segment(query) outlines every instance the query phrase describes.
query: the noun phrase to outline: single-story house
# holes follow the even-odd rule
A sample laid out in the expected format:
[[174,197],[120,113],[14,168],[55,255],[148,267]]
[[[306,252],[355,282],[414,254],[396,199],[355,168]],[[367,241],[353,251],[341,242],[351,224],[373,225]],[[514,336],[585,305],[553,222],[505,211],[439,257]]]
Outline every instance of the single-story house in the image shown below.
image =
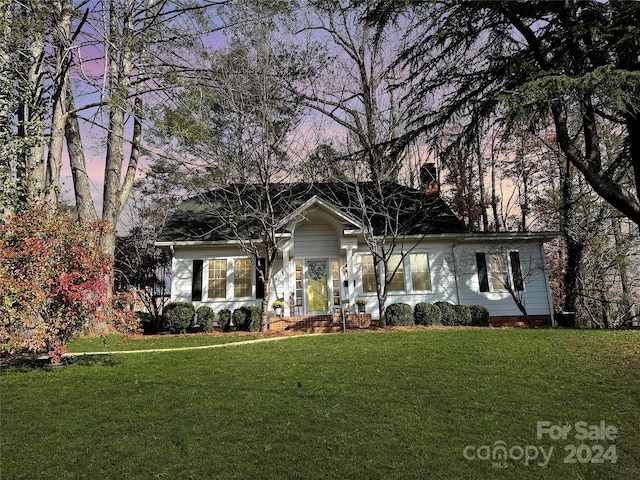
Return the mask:
[[[172,256],[171,301],[192,302],[195,306],[208,305],[216,311],[254,305],[259,307],[267,289],[270,305],[278,298],[284,301],[283,316],[327,315],[357,311],[356,300],[366,299],[366,311],[375,320],[378,316],[376,278],[384,275],[371,252],[387,252],[389,270],[395,272],[388,285],[387,303],[404,302],[413,306],[419,302],[443,301],[463,305],[482,305],[489,309],[492,325],[511,324],[524,318],[513,297],[520,297],[532,324],[552,325],[553,308],[543,244],[556,236],[550,233],[470,233],[443,200],[431,177],[420,189],[392,183],[276,183],[267,189],[253,185],[231,185],[189,198],[180,204],[158,238],[157,245],[170,251]],[[247,242],[259,243],[265,224],[273,232],[278,251],[269,290],[264,287],[255,268],[264,267],[264,259],[252,260],[246,249]],[[509,294],[506,284],[513,286]]]

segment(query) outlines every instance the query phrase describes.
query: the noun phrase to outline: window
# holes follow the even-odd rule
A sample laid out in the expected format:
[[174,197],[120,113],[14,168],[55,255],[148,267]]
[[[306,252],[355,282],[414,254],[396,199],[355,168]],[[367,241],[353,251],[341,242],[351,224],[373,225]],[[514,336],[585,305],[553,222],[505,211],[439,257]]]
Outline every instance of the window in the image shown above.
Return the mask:
[[428,260],[428,253],[419,253],[409,255],[410,261],[412,288],[413,291],[427,291],[431,290],[430,275]]
[[507,263],[507,259],[505,254],[490,254],[488,256],[489,260],[491,289],[495,291],[498,290],[507,290],[507,282],[509,282],[509,275]]
[[391,255],[388,262],[388,276],[394,275],[388,285],[388,291],[392,291],[396,292],[405,290],[404,278],[403,257],[402,255]]
[[376,292],[376,272],[372,255],[361,255],[362,277],[362,286],[363,292]]
[[332,268],[332,281],[333,303],[334,306],[340,306],[341,303],[340,298],[340,266],[338,260],[334,260],[331,262]]
[[303,270],[302,263],[296,261],[295,268],[295,290],[296,306],[301,307],[303,300]]
[[234,289],[234,297],[238,298],[243,297],[252,297],[252,267],[251,260],[247,259],[236,259],[234,262],[233,283]]
[[514,251],[507,253],[500,253],[492,254],[476,253],[476,260],[478,272],[479,286],[481,292],[497,291],[506,291],[510,285],[517,291],[523,291],[524,287],[519,252]]
[[208,298],[226,298],[226,290],[227,262],[226,258],[221,260],[209,260],[209,271],[208,294]]

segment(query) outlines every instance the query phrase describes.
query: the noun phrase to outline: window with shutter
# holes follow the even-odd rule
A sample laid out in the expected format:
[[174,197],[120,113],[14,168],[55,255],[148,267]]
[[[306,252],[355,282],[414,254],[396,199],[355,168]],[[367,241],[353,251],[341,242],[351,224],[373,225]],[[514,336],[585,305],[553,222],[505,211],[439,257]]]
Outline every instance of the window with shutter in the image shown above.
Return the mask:
[[508,253],[495,253],[490,254],[480,253],[476,253],[476,260],[480,292],[499,291],[506,291],[510,285],[516,291],[524,291],[524,284],[520,260],[519,252],[513,251]]

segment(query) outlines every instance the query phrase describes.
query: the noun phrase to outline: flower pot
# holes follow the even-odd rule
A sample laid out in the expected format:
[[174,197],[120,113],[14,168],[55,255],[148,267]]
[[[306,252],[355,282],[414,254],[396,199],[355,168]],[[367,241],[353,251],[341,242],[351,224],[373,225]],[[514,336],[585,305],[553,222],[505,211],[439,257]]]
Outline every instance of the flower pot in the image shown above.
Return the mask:
[[358,313],[366,313],[366,305],[362,304],[357,304]]
[[274,308],[274,309],[276,316],[282,316],[282,309],[281,307],[278,307]]

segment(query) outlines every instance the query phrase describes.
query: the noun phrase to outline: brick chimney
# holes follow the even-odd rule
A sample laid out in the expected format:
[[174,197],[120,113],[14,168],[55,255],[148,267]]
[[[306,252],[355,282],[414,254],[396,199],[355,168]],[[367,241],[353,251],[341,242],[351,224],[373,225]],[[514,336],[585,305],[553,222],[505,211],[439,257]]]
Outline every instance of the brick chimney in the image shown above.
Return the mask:
[[439,184],[438,174],[434,163],[426,163],[421,166],[420,171],[420,180],[423,190],[428,198],[438,198],[440,189]]

